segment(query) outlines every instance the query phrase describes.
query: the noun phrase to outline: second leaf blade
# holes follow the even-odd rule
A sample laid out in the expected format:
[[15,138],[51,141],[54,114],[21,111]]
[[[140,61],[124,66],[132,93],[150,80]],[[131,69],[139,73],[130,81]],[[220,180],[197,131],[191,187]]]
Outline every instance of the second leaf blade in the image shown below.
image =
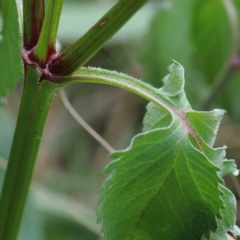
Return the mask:
[[114,153],[112,156],[115,161],[110,164],[105,171],[109,172],[115,172],[105,184],[101,194],[100,202],[102,205],[99,213],[99,217],[103,224],[103,229],[106,235],[106,239],[160,239],[171,239],[175,240],[184,239],[200,239],[204,233],[208,237],[210,228],[213,232],[216,228],[216,222],[215,215],[219,215],[219,210],[221,206],[219,198],[217,167],[211,164],[206,157],[191,145],[178,120],[174,119],[170,127],[161,129],[157,129],[149,132],[138,135],[133,141],[131,147],[125,151]]

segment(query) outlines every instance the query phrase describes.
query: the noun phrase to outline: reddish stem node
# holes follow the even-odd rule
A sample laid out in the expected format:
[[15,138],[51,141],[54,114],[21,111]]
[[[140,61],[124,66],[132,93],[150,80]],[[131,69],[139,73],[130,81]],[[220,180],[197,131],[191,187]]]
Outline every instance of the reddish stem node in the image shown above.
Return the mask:
[[43,80],[47,80],[55,83],[57,76],[50,71],[49,66],[53,59],[56,59],[54,58],[58,57],[58,53],[56,52],[54,48],[53,48],[49,51],[47,60],[45,63],[41,63],[35,56],[34,53],[35,47],[30,50],[29,51],[25,49],[22,50],[22,57],[25,69],[27,65],[36,65],[38,69],[40,76],[40,82]]

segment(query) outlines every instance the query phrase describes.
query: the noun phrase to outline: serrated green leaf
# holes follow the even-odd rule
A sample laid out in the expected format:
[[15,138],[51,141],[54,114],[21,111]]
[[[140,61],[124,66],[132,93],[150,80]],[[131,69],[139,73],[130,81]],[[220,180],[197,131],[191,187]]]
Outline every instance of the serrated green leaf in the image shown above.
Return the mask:
[[0,97],[5,96],[8,91],[13,88],[16,83],[22,80],[22,67],[20,49],[20,38],[17,13],[16,4],[14,0],[1,0],[0,3],[2,7],[3,26],[2,31],[2,39],[0,42]]
[[184,90],[185,81],[184,76],[184,69],[179,63],[174,60],[173,59],[173,64],[171,64],[168,68],[170,74],[163,78],[164,86],[161,88],[159,90],[162,95],[163,99],[164,98],[176,108],[179,109],[191,109],[191,107],[186,97]]
[[[183,90],[184,81],[182,65],[174,61],[170,68],[170,75],[164,79],[167,86],[160,89],[156,89],[149,85],[125,75],[100,69],[88,68],[82,68],[75,72],[72,76],[59,78],[57,82],[65,84],[78,81],[87,82],[105,83],[123,88],[138,94],[153,102],[149,104],[144,121],[144,133],[140,134],[134,138],[129,148],[124,151],[117,152],[112,155],[114,161],[107,167],[105,172],[111,175],[103,187],[99,200],[101,205],[98,216],[98,220],[103,222],[103,230],[107,239],[159,239],[159,235],[163,239],[201,239],[202,235],[209,238],[219,227],[230,228],[223,220],[220,227],[218,221],[222,219],[222,209],[226,209],[228,215],[234,216],[233,210],[224,202],[227,197],[221,189],[224,183],[221,177],[228,173],[235,174],[236,168],[233,161],[225,159],[225,147],[215,149],[211,146],[223,113],[222,109],[206,113],[193,111]],[[203,128],[208,128],[208,124],[213,128],[209,133]],[[191,218],[192,211],[197,214]],[[184,226],[188,226],[187,231]]]
[[[227,231],[234,233],[235,232],[234,229],[236,229],[235,224],[236,218],[235,214],[236,210],[236,201],[234,195],[227,189],[224,186],[220,185],[220,187],[219,187],[222,193],[222,195],[221,197],[224,203],[224,208],[221,209],[221,211],[222,219],[217,219],[217,226],[218,224],[217,230],[213,233],[211,233],[210,240],[226,240],[226,235]],[[203,236],[201,240],[205,240],[207,239]]]
[[[168,70],[169,70],[170,74],[163,79],[164,85],[163,87],[159,89],[164,98],[178,109],[192,109],[187,99],[183,88],[185,83],[184,76],[184,69],[180,64],[173,60],[173,64],[169,66]],[[170,125],[171,121],[171,115],[165,110],[150,102],[147,107],[148,115],[147,113],[144,119],[144,126],[143,131],[151,130],[157,128],[166,127]]]
[[[116,240],[121,239],[195,239],[216,239],[213,237],[223,237],[227,231],[234,231],[235,215],[235,207],[236,203],[233,195],[222,185],[224,181],[219,177],[236,172],[236,167],[233,161],[225,159],[225,147],[214,149],[212,145],[221,119],[224,112],[220,110],[205,113],[193,111],[190,106],[182,89],[182,84],[175,84],[178,80],[180,67],[176,61],[170,68],[171,74],[164,80],[167,85],[159,90],[163,97],[169,104],[169,112],[161,109],[152,103],[148,105],[144,123],[144,132],[134,138],[129,148],[112,154],[113,162],[106,168],[105,173],[111,174],[110,178],[105,183],[100,196],[100,202],[101,206],[99,211],[98,220],[102,222],[106,239]],[[183,74],[180,81],[184,83]]]
[[219,168],[219,169],[218,173],[220,177],[223,177],[230,174],[236,176],[239,174],[239,170],[238,170],[234,160],[231,160],[225,159],[226,153],[225,149],[227,148],[225,147],[219,148],[215,148],[215,149],[211,147],[204,142],[202,142],[202,147],[205,154],[211,162]]
[[223,177],[232,174],[230,175],[238,176],[239,174],[239,170],[238,170],[236,165],[235,160],[224,160],[223,162],[222,160],[221,173],[221,177]]
[[199,239],[204,234],[209,235],[209,229],[215,230],[216,226],[215,216],[219,215],[220,203],[217,183],[219,180],[216,173],[217,168],[208,161],[206,157],[194,148],[190,143],[186,134],[181,127],[180,121],[174,120],[170,128],[155,130],[138,136],[134,139],[130,149],[122,152],[117,152],[111,156],[116,160],[106,168],[106,172],[114,172],[113,176],[106,182],[102,194],[102,205],[99,213],[99,217],[103,224],[103,228],[106,235],[106,239],[135,239],[142,236],[142,232],[148,233],[149,239],[156,239],[160,236],[164,239]]
[[168,68],[170,74],[168,75],[164,78],[163,79],[164,86],[162,87],[162,91],[166,92],[167,93],[171,96],[175,96],[179,94],[183,91],[185,81],[184,80],[184,70],[182,66],[181,65],[174,62],[174,64],[170,65]]

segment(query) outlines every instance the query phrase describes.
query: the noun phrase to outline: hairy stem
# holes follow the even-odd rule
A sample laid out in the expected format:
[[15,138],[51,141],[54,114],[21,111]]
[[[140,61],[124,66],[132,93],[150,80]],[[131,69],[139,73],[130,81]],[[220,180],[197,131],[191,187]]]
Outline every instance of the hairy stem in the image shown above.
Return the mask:
[[118,87],[127,90],[136,94],[158,105],[169,113],[171,110],[175,111],[171,105],[171,103],[168,103],[164,98],[164,93],[159,94],[159,90],[144,82],[131,77],[121,73],[105,70],[98,68],[91,68],[89,67],[85,68],[83,67],[70,76],[62,77],[57,77],[56,83],[60,83],[64,85],[74,82],[80,82],[97,83],[110,85]]
[[31,180],[35,162],[42,134],[45,121],[49,108],[49,107],[55,88],[51,82],[44,81],[39,84],[39,75],[35,66],[28,66],[26,70],[26,76],[19,114],[10,156],[7,170],[1,195],[0,204],[0,239],[12,240],[16,239],[24,208]]

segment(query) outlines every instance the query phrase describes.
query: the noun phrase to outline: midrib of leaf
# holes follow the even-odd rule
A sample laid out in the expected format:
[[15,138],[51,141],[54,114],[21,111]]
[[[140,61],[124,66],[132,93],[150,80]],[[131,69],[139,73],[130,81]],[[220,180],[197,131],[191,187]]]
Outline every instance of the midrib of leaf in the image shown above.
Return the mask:
[[[161,188],[163,187],[164,191],[167,193],[164,188],[163,185],[166,180],[172,171],[173,170],[174,170],[175,163],[177,160],[177,156],[179,156],[181,149],[180,145],[178,149],[178,153],[177,153],[175,158],[172,164],[172,166],[166,174],[165,178],[162,182],[160,186],[158,187],[156,191],[149,200],[146,204],[144,208],[143,208],[141,212],[142,212],[139,216],[137,220],[136,220],[132,229],[135,229],[133,228],[137,226],[136,225],[141,218],[145,211],[147,207],[153,199],[156,196],[160,189]],[[129,240],[133,239],[131,237],[132,235],[130,235],[129,238]],[[177,214],[174,215],[178,218]],[[174,209],[172,207],[172,209],[174,213]],[[172,150],[170,147],[169,151]],[[179,140],[182,141],[182,140],[183,139]],[[174,145],[173,148],[175,147]],[[133,232],[131,233],[133,234]],[[176,144],[177,146],[177,143]],[[166,195],[167,197],[167,194]]]
[[[213,129],[211,128],[209,128],[211,127],[205,124],[204,125],[208,130],[210,132],[214,133]],[[195,132],[197,131],[194,131],[194,135],[195,135],[197,139],[201,139],[199,138],[199,134]],[[201,143],[200,142],[200,140],[199,141],[201,148],[202,153],[203,152],[203,148]],[[199,117],[198,120],[200,120]]]
[[[188,161],[186,161],[186,163],[188,167],[189,173],[190,171],[191,178],[192,178],[194,183],[195,183],[196,188],[197,188],[199,193],[201,197],[201,198],[205,200],[202,195],[200,190],[199,189],[198,185],[196,184],[196,180],[192,174],[192,173],[189,166]],[[185,153],[184,154],[184,150],[183,153],[185,157],[185,159],[188,159]],[[210,184],[212,184],[211,181]]]
[[[153,164],[157,161],[155,160],[161,157],[162,157],[168,153],[177,146],[178,142],[176,144],[171,147],[173,148],[168,148],[170,149],[166,152],[164,152],[164,154],[159,156],[155,159],[153,159]],[[166,174],[165,180],[163,180],[163,184],[164,182],[169,175],[172,170],[174,167],[175,162],[176,158],[173,162],[172,166]],[[157,146],[152,146],[152,147],[146,150],[145,148],[144,152],[151,150],[153,150],[151,149],[156,147]],[[145,169],[137,175],[136,176],[136,177],[143,173],[143,171],[145,171],[148,169]],[[160,185],[157,190],[154,195],[156,194],[156,192],[158,192],[162,185]],[[174,134],[178,129],[179,128],[175,129],[176,130],[171,133]],[[180,142],[183,140],[181,139],[178,141]],[[129,169],[129,171],[132,170],[134,169]],[[142,153],[139,151],[140,152],[139,155]],[[151,167],[153,166],[149,166],[149,168]],[[168,136],[171,137],[171,135]],[[141,146],[142,145],[138,146],[141,147]],[[150,143],[149,141],[148,143]],[[136,157],[135,155],[134,157]],[[150,200],[151,202],[151,199]]]
[[[143,208],[142,213],[135,222],[135,226],[139,220],[144,212],[148,205],[154,197],[155,195],[156,197],[157,193],[164,183],[167,178],[169,177],[170,173],[172,173],[173,169],[175,169],[174,164],[175,166],[176,161],[182,146],[180,144],[178,151],[178,153],[176,155],[175,160],[172,164],[171,168],[166,174],[162,183],[157,189],[155,192]],[[124,206],[120,206],[116,205],[116,209],[117,208],[121,207],[122,210],[124,210]],[[142,194],[144,193],[142,191],[139,195],[134,197],[140,197],[141,193]],[[144,192],[147,191],[149,191],[149,189],[145,189]],[[184,141],[183,140],[181,137],[180,142]],[[131,169],[127,170],[130,172],[133,170]],[[198,189],[199,195],[201,195],[201,193]],[[191,173],[190,166],[189,168],[189,172]],[[148,170],[144,169],[145,172],[148,172]],[[161,158],[163,156],[158,156],[158,158]],[[131,201],[133,199],[128,199],[128,201]],[[136,177],[141,177],[139,176],[133,176]],[[196,187],[198,186],[195,183]],[[121,195],[121,191],[119,194]],[[153,166],[148,167],[150,168]],[[172,147],[175,148],[175,146]],[[168,150],[171,151],[171,150],[172,149]],[[164,153],[167,154],[167,152]],[[142,173],[141,171],[140,175]],[[131,239],[131,238],[132,237],[128,238]],[[179,127],[181,126],[180,124]],[[195,180],[194,177],[193,179]],[[202,195],[201,197],[203,198]],[[151,177],[150,175],[149,177]],[[128,183],[129,185],[129,182]],[[134,226],[133,227],[134,229]]]
[[[179,155],[181,149],[180,145],[179,147],[176,156],[168,172],[165,172],[165,174],[163,177],[163,179],[161,185],[157,187],[157,190],[153,193],[151,198],[149,200],[144,206],[142,212],[143,210],[144,211],[160,189],[174,168],[175,163],[177,160],[177,155]],[[182,141],[182,139],[181,139],[174,144],[176,145],[174,145],[161,155],[156,157],[156,159],[152,159],[154,165],[155,164],[156,164],[158,159],[165,156],[167,154],[172,151],[176,147],[178,143]],[[152,165],[146,167],[140,172],[136,175],[134,177],[138,178],[142,174],[144,174],[144,172],[148,172],[148,169],[152,167]],[[167,137],[169,138],[177,131],[179,130],[181,125],[178,124],[178,127]],[[144,151],[145,153],[151,150],[153,149],[151,148],[156,148],[156,145],[155,145],[148,149],[144,149]],[[123,186],[127,186],[126,185],[131,183],[132,182],[131,180],[126,183],[123,184]],[[139,196],[141,195],[146,191],[148,191],[152,188],[142,191],[144,192],[139,193]],[[143,213],[143,211],[142,213],[135,222],[135,223],[138,222],[141,217]],[[128,170],[130,173],[133,169],[134,168],[129,168]],[[132,201],[134,199],[128,199],[127,203],[128,202]],[[116,205],[116,209],[117,208],[121,206]],[[139,155],[141,155],[141,151],[139,151]],[[158,143],[154,142],[152,143],[156,144]],[[134,196],[134,198],[137,197],[139,197],[138,196]],[[149,142],[148,142],[147,145],[151,143]],[[137,157],[135,154],[134,158]],[[140,146],[137,147],[141,147],[141,144]],[[152,187],[155,188],[156,186]],[[139,167],[139,166],[140,165],[136,166]],[[124,208],[123,205],[122,208]],[[155,131],[157,130],[152,130]],[[166,129],[168,129],[167,127]],[[121,176],[120,174],[119,176]],[[128,180],[127,178],[126,180]],[[129,239],[131,239],[130,237]],[[121,192],[120,193],[121,195]]]
[[[189,205],[187,200],[184,194],[182,187],[180,183],[180,181],[178,181],[180,190],[181,190],[181,193],[185,202],[187,207],[191,213],[193,217],[193,215],[191,209],[190,207],[189,209]],[[179,178],[179,177],[175,168],[174,169],[175,174],[178,176],[178,180]]]
[[[158,158],[162,157],[168,153],[173,149],[175,148],[175,145],[173,145],[171,149],[170,147],[169,150],[162,155],[158,156],[156,159],[152,159],[152,163],[154,164]],[[142,172],[149,170],[147,169],[152,167],[151,165],[144,169],[144,170],[140,172],[136,175],[133,177],[138,177],[142,174],[144,173]],[[166,172],[166,177],[164,177],[165,179],[163,182],[165,181],[168,176],[172,170],[173,166],[172,167],[169,171],[170,172]],[[161,187],[163,185],[160,185],[157,190],[153,196],[149,201],[148,203],[150,202],[153,197],[154,197]],[[128,172],[129,171],[131,172],[135,168],[139,167],[139,165],[137,166],[132,167],[134,168],[129,168]],[[153,148],[157,147],[155,146],[154,146],[146,150],[145,148],[144,151],[145,152],[146,152],[152,149]],[[130,181],[129,181],[126,183],[123,182],[123,186],[125,186],[130,183],[132,182]],[[141,155],[141,151],[139,151],[139,155]],[[142,193],[139,193],[140,196],[143,192],[140,192]],[[128,202],[132,200],[131,198],[129,201],[128,199]],[[133,156],[136,157],[137,157],[137,155]],[[173,165],[174,165],[175,162],[173,162]],[[174,133],[173,131],[172,135]],[[141,146],[142,145],[138,146],[141,147]],[[121,175],[122,174],[118,175],[121,176]],[[147,203],[146,206],[148,205]],[[146,164],[145,162],[144,164]],[[126,180],[128,180],[127,178]],[[117,205],[116,207],[118,207]],[[177,129],[176,130],[177,132]],[[149,145],[149,142],[148,143]]]

